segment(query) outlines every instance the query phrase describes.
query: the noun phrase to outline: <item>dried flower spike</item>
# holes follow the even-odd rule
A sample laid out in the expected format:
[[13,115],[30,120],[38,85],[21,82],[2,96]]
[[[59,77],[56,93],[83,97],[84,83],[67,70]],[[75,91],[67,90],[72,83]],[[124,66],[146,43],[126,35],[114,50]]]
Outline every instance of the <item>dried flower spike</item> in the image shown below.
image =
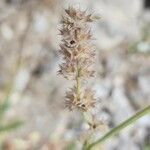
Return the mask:
[[60,66],[59,74],[63,75],[63,77],[67,79],[73,80],[75,81],[75,85],[74,86],[70,91],[66,92],[66,106],[71,110],[76,108],[82,111],[86,111],[90,109],[92,107],[94,107],[95,103],[94,92],[90,89],[84,89],[83,85],[83,81],[87,80],[89,77],[93,77],[94,73],[93,69],[92,71],[92,66],[95,55],[95,52],[92,47],[91,40],[92,42],[92,37],[91,32],[89,28],[89,23],[97,19],[97,17],[92,15],[93,14],[86,14],[86,11],[83,11],[75,9],[71,7],[69,7],[69,8],[65,10],[65,14],[62,18],[61,25],[62,23],[62,28],[60,29],[60,33],[62,36],[62,42],[60,45],[60,53],[62,56],[64,61]]

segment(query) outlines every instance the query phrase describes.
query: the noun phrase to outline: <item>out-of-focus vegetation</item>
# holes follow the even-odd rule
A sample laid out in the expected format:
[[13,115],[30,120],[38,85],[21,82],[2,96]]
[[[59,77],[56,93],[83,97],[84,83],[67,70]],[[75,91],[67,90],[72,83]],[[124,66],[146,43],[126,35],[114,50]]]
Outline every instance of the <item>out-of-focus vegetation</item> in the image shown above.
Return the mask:
[[21,126],[23,122],[22,122],[18,120],[6,121],[5,118],[5,114],[8,110],[9,112],[9,106],[10,108],[9,101],[7,98],[1,105],[0,103],[0,149],[2,149],[3,141],[4,140],[3,137],[4,135],[4,137],[12,131],[16,129]]
[[[69,0],[0,0],[0,141],[2,144],[2,150],[25,150],[29,149],[44,150],[50,149],[55,150],[70,149],[80,149],[82,141],[88,132],[88,125],[83,123],[82,118],[77,112],[69,112],[64,106],[64,93],[71,85],[67,81],[57,76],[58,66],[61,60],[58,53],[60,41],[59,30],[59,24],[64,8],[71,6],[83,8],[93,13],[100,14],[101,20],[93,25],[92,32],[95,37],[95,45],[97,60],[95,67],[97,73],[96,77],[91,81],[90,86],[95,89],[97,95],[100,99],[100,106],[98,105],[94,112],[99,119],[106,122],[111,129],[122,121],[132,115],[136,111],[150,104],[150,31],[149,26],[150,14],[148,0]],[[117,137],[112,138],[109,142],[103,145],[104,149],[109,150],[113,150],[117,149],[122,150],[126,149],[137,150],[149,149],[150,119],[148,115],[138,122],[132,127],[123,132]],[[100,138],[107,130],[101,129],[98,133],[95,138]],[[10,89],[10,84],[12,89],[10,93],[5,89]],[[19,123],[23,120],[24,124]]]

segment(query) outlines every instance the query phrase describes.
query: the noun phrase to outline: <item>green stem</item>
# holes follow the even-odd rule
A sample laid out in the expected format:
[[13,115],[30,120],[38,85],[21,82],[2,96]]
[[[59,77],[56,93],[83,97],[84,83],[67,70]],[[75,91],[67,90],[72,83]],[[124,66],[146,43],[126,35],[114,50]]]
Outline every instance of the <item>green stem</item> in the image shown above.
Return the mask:
[[107,133],[101,138],[91,144],[87,146],[86,150],[91,150],[91,148],[92,148],[96,145],[102,143],[111,137],[117,134],[122,130],[128,126],[134,123],[136,122],[134,121],[136,121],[142,117],[150,113],[150,105],[148,106],[135,114],[126,120],[116,127],[111,130]]

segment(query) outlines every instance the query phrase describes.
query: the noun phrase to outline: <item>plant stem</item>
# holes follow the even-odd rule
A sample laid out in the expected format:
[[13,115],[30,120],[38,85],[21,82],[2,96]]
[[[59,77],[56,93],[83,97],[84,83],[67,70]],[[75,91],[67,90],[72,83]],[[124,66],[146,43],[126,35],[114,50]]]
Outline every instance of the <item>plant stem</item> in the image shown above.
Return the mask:
[[86,149],[86,150],[90,150],[96,145],[102,143],[111,137],[117,134],[122,130],[128,126],[134,123],[136,122],[134,121],[136,121],[142,117],[150,113],[150,105],[148,106],[135,114],[120,124],[116,127],[111,130],[107,133],[101,138],[91,144],[88,145]]
[[81,84],[80,77],[80,71],[78,63],[78,60],[77,62],[77,71],[76,82],[77,86],[76,84],[77,88],[77,99],[80,100],[80,88]]

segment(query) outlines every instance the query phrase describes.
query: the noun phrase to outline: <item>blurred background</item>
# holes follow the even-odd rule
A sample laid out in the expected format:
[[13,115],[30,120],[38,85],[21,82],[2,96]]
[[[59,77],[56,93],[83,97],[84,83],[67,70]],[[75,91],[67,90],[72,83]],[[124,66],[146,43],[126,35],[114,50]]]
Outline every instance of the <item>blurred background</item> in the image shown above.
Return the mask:
[[[91,81],[91,85],[96,91],[97,96],[101,98],[101,109],[99,109],[99,115],[108,125],[111,128],[115,126],[138,110],[150,104],[150,0],[0,0],[0,150],[70,150],[77,149],[78,141],[85,127],[81,117],[77,112],[69,112],[64,106],[64,93],[71,83],[57,75],[58,65],[61,59],[58,51],[61,37],[58,32],[60,20],[65,8],[69,6],[76,6],[82,9],[88,9],[88,11],[96,14],[100,14],[101,19],[92,26],[93,33],[96,39],[95,41],[97,57],[95,67],[97,73],[95,78]],[[113,138],[104,144],[104,150],[150,150],[150,116],[145,116],[133,126],[121,132],[119,136]],[[19,123],[23,121],[23,125]]]

